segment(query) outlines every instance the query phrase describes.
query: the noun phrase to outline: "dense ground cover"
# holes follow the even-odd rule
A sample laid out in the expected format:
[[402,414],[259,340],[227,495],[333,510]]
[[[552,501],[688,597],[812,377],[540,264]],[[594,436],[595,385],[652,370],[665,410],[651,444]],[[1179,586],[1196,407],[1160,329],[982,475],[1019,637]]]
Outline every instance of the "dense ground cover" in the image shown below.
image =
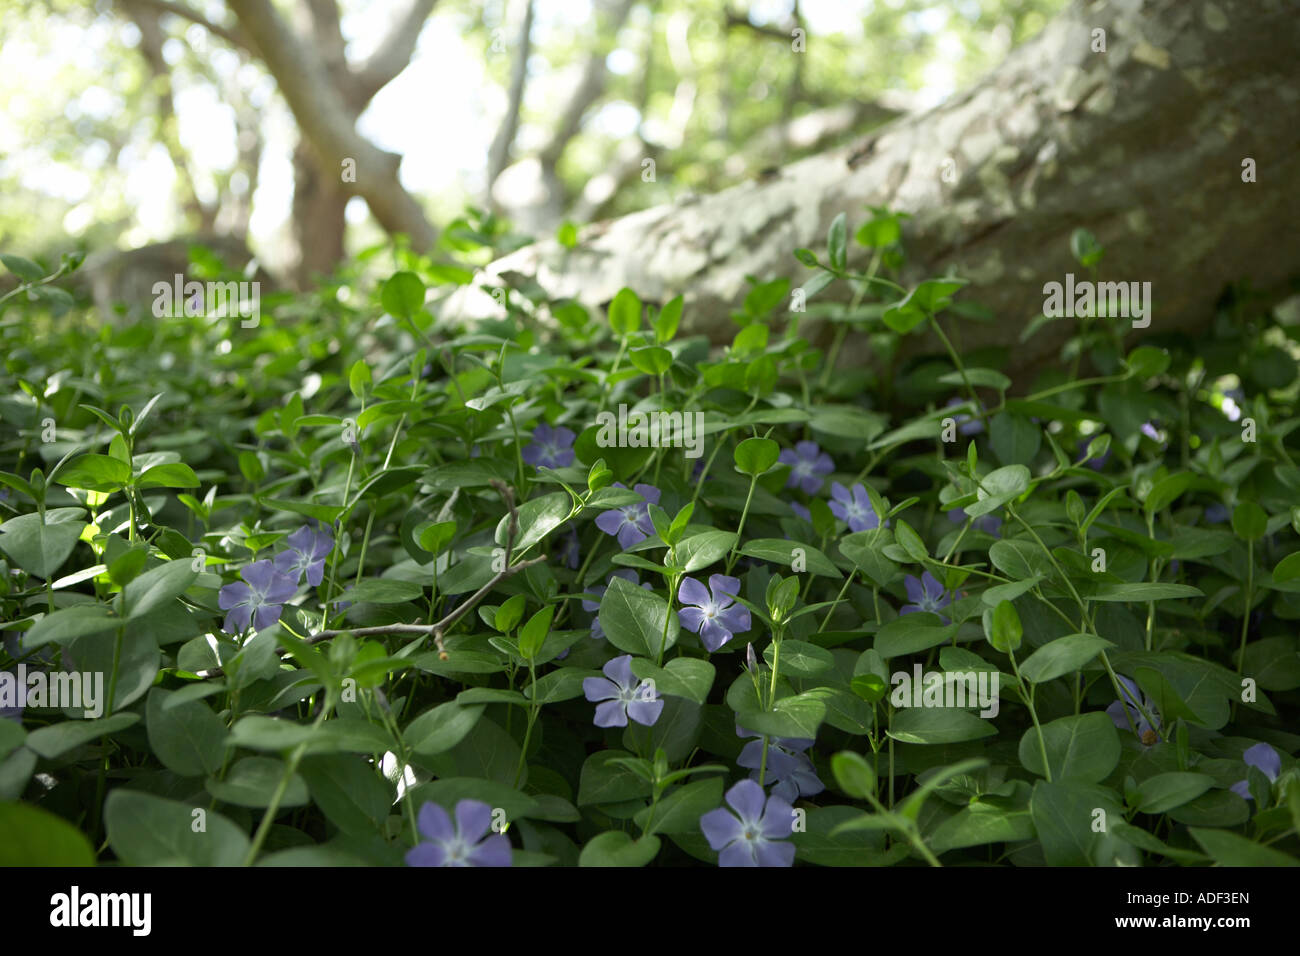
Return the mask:
[[[1211,339],[1160,336],[1125,350],[1129,318],[1084,314],[1059,366],[1017,383],[996,370],[998,355],[962,352],[962,326],[993,319],[961,278],[901,285],[898,217],[879,211],[860,224],[835,223],[824,250],[796,252],[810,271],[802,289],[754,280],[726,349],[687,335],[681,299],[648,305],[624,289],[603,314],[509,290],[507,319],[450,329],[425,299],[469,274],[402,253],[382,283],[349,272],[305,295],[263,294],[255,319],[172,303],[164,317],[131,321],[95,314],[60,289],[59,269],[7,256],[20,285],[1,302],[0,650],[0,861],[240,864],[1170,865],[1295,863],[1300,804],[1295,717],[1300,676],[1300,482],[1294,326],[1284,326],[1241,291],[1225,299]],[[876,368],[836,367],[846,335],[870,337]],[[1080,276],[1105,277],[1102,250],[1082,232],[1072,241]],[[917,362],[894,358],[901,337],[935,331],[937,354]],[[849,241],[875,250],[868,274],[845,271]],[[829,282],[852,284],[850,305],[818,304]],[[824,351],[804,338],[826,322],[837,330]],[[202,259],[193,276],[220,279],[218,264]]]

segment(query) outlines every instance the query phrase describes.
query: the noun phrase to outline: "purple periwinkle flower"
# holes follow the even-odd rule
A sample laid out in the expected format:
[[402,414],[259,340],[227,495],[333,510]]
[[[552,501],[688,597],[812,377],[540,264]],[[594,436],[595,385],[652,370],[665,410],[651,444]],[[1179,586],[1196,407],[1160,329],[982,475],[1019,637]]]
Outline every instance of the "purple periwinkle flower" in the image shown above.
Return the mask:
[[832,482],[830,508],[836,518],[846,522],[852,532],[877,529],[881,522],[872,505],[864,485],[860,483],[854,485],[851,492],[838,482]]
[[683,606],[679,611],[679,622],[689,631],[699,634],[706,649],[711,652],[716,651],[737,633],[748,631],[751,626],[750,610],[734,600],[740,589],[740,580],[735,577],[715,574],[710,576],[708,590],[700,581],[684,576],[679,587],[678,597]]
[[[582,599],[582,610],[597,614],[592,623],[591,632],[592,639],[601,640],[605,637],[598,615],[601,600],[592,600]],[[654,590],[650,582],[639,583],[636,570],[625,568],[615,571],[610,575],[610,579],[616,577],[624,579],[635,586],[639,585],[644,590]],[[607,585],[599,585],[587,590],[601,598],[607,592]]]
[[[1158,742],[1159,717],[1151,702],[1132,679],[1122,675],[1116,675],[1123,689],[1125,700],[1117,700],[1108,706],[1106,711],[1117,728],[1124,730],[1136,729],[1140,741],[1148,747]],[[1142,715],[1143,710],[1157,722],[1155,727]]]
[[523,461],[534,466],[543,466],[554,469],[570,465],[575,461],[575,453],[573,447],[576,436],[573,431],[563,426],[553,428],[548,424],[542,421],[532,434],[533,441],[521,452]]
[[1207,506],[1204,512],[1204,517],[1206,522],[1212,524],[1224,523],[1230,520],[1231,512],[1224,504],[1215,502]]
[[[1243,755],[1243,759],[1247,766],[1259,769],[1268,779],[1271,783],[1276,781],[1281,771],[1281,759],[1279,754],[1271,745],[1261,742],[1247,749]],[[1252,800],[1248,780],[1244,779],[1232,785],[1231,790],[1247,800]]]
[[798,487],[810,495],[818,492],[824,483],[824,476],[834,472],[834,464],[830,456],[822,450],[814,441],[799,441],[793,450],[789,449],[782,450],[779,457],[780,462],[792,466],[786,487]]
[[794,844],[782,841],[793,833],[793,809],[788,801],[775,794],[766,798],[762,787],[751,779],[745,779],[738,782],[725,793],[725,800],[735,813],[720,807],[700,817],[700,828],[711,848],[719,852],[719,865],[723,867],[792,867],[796,850]]
[[[958,433],[964,436],[969,436],[982,433],[984,429],[983,423],[977,418],[967,413],[958,413],[951,416],[958,426]],[[967,401],[955,396],[946,403],[945,408],[963,405]]]
[[1141,425],[1141,433],[1152,441],[1163,444],[1167,438],[1166,434],[1161,430],[1157,428],[1155,422],[1149,421]]
[[576,570],[581,562],[581,546],[576,530],[571,530],[568,535],[562,538],[558,549],[560,558],[570,570]]
[[[990,513],[975,518],[972,523],[972,529],[983,532],[994,537],[1000,537],[1001,518],[994,514]],[[955,523],[961,523],[967,520],[968,516],[963,508],[950,509],[946,514],[949,520]]]
[[492,808],[485,802],[464,798],[455,806],[455,823],[442,807],[432,802],[426,802],[419,811],[417,822],[419,831],[426,839],[406,853],[405,860],[409,866],[426,867],[506,867],[511,866],[512,848],[508,837],[500,833],[488,836],[492,821]]
[[787,738],[769,738],[765,781],[757,781],[762,762],[762,735],[737,726],[737,736],[758,738],[746,744],[737,760],[739,766],[751,769],[750,779],[765,785],[775,783],[770,793],[791,803],[800,797],[812,796],[822,792],[826,787],[819,778],[811,761],[803,752],[815,742],[811,739]]
[[1229,421],[1234,422],[1239,421],[1242,415],[1241,403],[1245,401],[1244,391],[1238,387],[1224,392],[1222,396],[1220,408]]
[[[904,583],[907,594],[911,603],[903,606],[900,610],[900,614],[923,612],[937,613],[952,603],[952,597],[941,583],[927,569],[920,578],[912,575],[905,575]],[[940,615],[945,624],[949,622],[947,617]]]
[[285,539],[289,549],[275,556],[274,567],[279,573],[291,576],[297,585],[305,574],[308,586],[319,586],[323,578],[325,560],[334,547],[334,540],[330,529],[316,522],[316,527],[304,525]]
[[797,502],[791,502],[790,506],[795,515],[801,519],[810,523],[812,522],[812,518],[810,510],[803,505]]
[[236,635],[248,628],[251,621],[256,630],[261,630],[278,621],[282,611],[282,605],[296,594],[298,583],[294,578],[275,569],[272,561],[263,559],[252,563],[241,569],[242,582],[234,582],[221,588],[218,598],[220,609],[228,611],[222,628],[229,634]]
[[[645,499],[640,503],[606,511],[597,516],[595,523],[600,530],[616,537],[621,548],[625,549],[646,539],[655,532],[649,515],[648,508],[650,503],[658,504],[661,494],[660,490],[648,484],[641,483],[636,485],[633,490]],[[627,488],[622,483],[615,483],[614,487]]]
[[606,678],[592,677],[583,680],[584,695],[588,701],[598,702],[593,723],[599,727],[627,727],[629,718],[645,726],[651,726],[657,721],[664,707],[664,702],[653,688],[652,682],[636,678],[631,671],[632,654],[628,654],[609,660],[602,669]]

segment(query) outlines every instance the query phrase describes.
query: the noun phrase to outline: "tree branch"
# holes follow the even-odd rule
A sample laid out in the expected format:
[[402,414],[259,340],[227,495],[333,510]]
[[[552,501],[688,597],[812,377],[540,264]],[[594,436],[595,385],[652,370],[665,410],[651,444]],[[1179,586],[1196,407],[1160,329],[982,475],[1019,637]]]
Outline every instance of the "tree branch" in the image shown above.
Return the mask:
[[352,79],[360,109],[364,107],[374,95],[405,69],[414,53],[422,27],[436,4],[436,0],[413,0],[407,12],[394,24],[386,38],[368,59],[352,71]]
[[512,66],[507,110],[497,134],[492,143],[489,152],[486,184],[489,197],[492,185],[509,162],[510,152],[517,133],[520,111],[527,72],[527,61],[531,51],[531,33],[534,10],[533,0],[524,0],[525,10],[516,43],[516,51]]
[[427,251],[436,240],[436,233],[418,202],[401,186],[397,175],[401,157],[380,150],[356,132],[352,114],[337,85],[331,81],[320,59],[300,41],[275,11],[268,0],[228,0],[288,103],[301,130],[320,160],[324,170],[339,170],[344,159],[354,159],[358,170],[355,184],[340,184],[347,190],[363,197],[377,220],[390,233],[408,234],[416,251]]
[[135,0],[141,5],[152,8],[159,12],[172,14],[197,24],[241,50],[249,50],[248,42],[238,29],[232,29],[212,22],[201,13],[183,3],[172,0]]

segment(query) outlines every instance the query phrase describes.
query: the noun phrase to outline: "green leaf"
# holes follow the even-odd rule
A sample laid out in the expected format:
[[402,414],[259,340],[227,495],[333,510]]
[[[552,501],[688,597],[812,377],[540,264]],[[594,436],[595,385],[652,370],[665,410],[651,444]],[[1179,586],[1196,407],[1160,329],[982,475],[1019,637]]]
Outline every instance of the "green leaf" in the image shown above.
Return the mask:
[[54,482],[70,487],[109,493],[120,490],[131,481],[131,468],[129,464],[113,457],[95,454],[87,454],[74,459],[57,472],[57,476],[51,477]]
[[39,620],[27,631],[22,640],[24,649],[33,650],[49,643],[64,643],[76,637],[102,633],[115,629],[122,620],[112,615],[109,607],[96,603],[74,605],[46,615]]
[[739,554],[791,567],[798,561],[805,565],[796,572],[829,577],[837,581],[842,578],[841,572],[825,554],[816,548],[799,541],[771,538],[761,538],[748,540],[740,550]]
[[518,633],[518,643],[520,654],[525,660],[532,660],[537,656],[548,633],[555,611],[556,605],[550,604],[534,614]]
[[403,732],[403,738],[415,754],[432,755],[444,752],[459,744],[478,722],[484,710],[484,706],[464,706],[452,700],[438,705],[413,719]]
[[670,369],[673,361],[671,351],[661,347],[648,347],[629,350],[628,357],[631,364],[640,371],[652,375],[661,375]]
[[615,296],[608,307],[608,321],[615,334],[621,336],[625,336],[637,331],[640,325],[642,308],[641,303],[635,292],[628,288],[623,288]]
[[43,520],[40,514],[20,515],[6,520],[0,526],[0,549],[20,568],[43,579],[49,580],[68,558],[87,524],[81,519],[85,512],[80,508],[47,509]]
[[1280,560],[1274,569],[1272,576],[1275,583],[1283,583],[1300,578],[1300,551],[1297,551]]
[[1165,772],[1148,778],[1140,784],[1138,808],[1142,813],[1159,814],[1183,805],[1198,797],[1210,789],[1214,784],[1214,778],[1206,774],[1190,772]]
[[1213,859],[1219,866],[1244,867],[1289,867],[1300,866],[1300,860],[1270,847],[1263,846],[1237,834],[1224,830],[1190,827],[1189,832],[1196,841]]
[[45,270],[34,262],[19,255],[0,253],[0,262],[13,274],[25,283],[32,283],[40,281],[46,274]]
[[856,800],[865,800],[868,794],[874,797],[876,792],[876,780],[873,768],[861,755],[850,751],[842,751],[831,757],[832,772],[835,778],[837,786],[846,794]]
[[1203,592],[1196,588],[1186,585],[1141,582],[1137,583],[1111,583],[1099,585],[1095,593],[1088,596],[1087,600],[1107,602],[1140,602],[1204,596]]
[[0,803],[0,867],[91,867],[95,865],[95,853],[86,836],[68,821],[43,809],[22,803]]
[[1170,367],[1171,357],[1167,350],[1148,346],[1143,346],[1134,349],[1128,356],[1126,360],[1130,373],[1136,378],[1146,380],[1161,375]]
[[614,762],[632,756],[629,752],[618,750],[604,750],[591,755],[584,762],[581,772],[577,802],[579,806],[598,804],[610,804],[650,796],[651,785],[625,766]]
[[1028,488],[1031,475],[1028,468],[1019,464],[1012,464],[995,470],[982,478],[977,493],[977,501],[964,507],[968,517],[975,518],[993,512],[1022,495]]
[[[525,501],[518,509],[519,534],[514,544],[514,554],[508,557],[513,558],[540,541],[570,517],[572,505],[568,492],[555,492]],[[507,513],[498,523],[495,534],[495,543],[504,547],[507,541],[510,517]]]
[[657,855],[661,845],[658,837],[652,835],[644,836],[634,841],[630,835],[621,830],[612,830],[600,834],[590,840],[583,848],[579,857],[579,867],[642,867],[651,862]]
[[146,713],[148,738],[154,753],[165,767],[184,778],[218,773],[224,765],[225,743],[228,733],[224,722],[202,701],[192,701],[172,706],[166,706],[173,693],[155,686],[148,694]]
[[358,359],[351,367],[349,374],[349,388],[353,395],[359,399],[364,397],[367,387],[372,383],[372,375],[369,367],[364,359]]
[[1025,416],[1009,412],[1002,412],[992,418],[989,427],[991,444],[998,459],[1005,465],[1021,464],[1026,465],[1036,457],[1041,447],[1043,430],[1041,426],[1035,424]]
[[300,772],[306,783],[313,801],[333,824],[346,833],[366,836],[377,835],[388,816],[394,799],[393,789],[364,758],[350,755],[310,755],[301,761]]
[[934,745],[954,743],[979,739],[996,735],[997,730],[991,722],[964,710],[953,708],[900,709],[895,715],[888,736],[903,743]]
[[[834,659],[830,651],[810,643],[786,638],[780,645],[779,670],[781,675],[800,678],[813,677],[826,671],[834,666]],[[775,649],[774,645],[769,645],[764,652],[764,658],[771,668]]]
[[632,585],[622,578],[611,578],[607,591],[602,598],[598,616],[603,630],[610,643],[619,649],[640,657],[657,658],[662,641],[665,649],[670,648],[676,643],[681,628],[675,612],[670,615],[667,602],[657,594]]
[[765,473],[775,465],[780,455],[780,447],[776,441],[764,438],[749,438],[739,443],[734,452],[735,470],[743,474],[757,477]]
[[846,267],[846,241],[847,235],[846,214],[841,211],[833,220],[828,231],[828,259],[832,269],[838,272],[843,272]]
[[1080,669],[1102,651],[1116,645],[1093,635],[1080,633],[1060,637],[1041,647],[1020,664],[1020,674],[1032,683],[1043,683]]
[[980,802],[974,802],[942,822],[927,838],[927,843],[937,856],[949,850],[998,843],[1016,843],[1033,839],[1035,834],[1029,809],[1010,810]]
[[128,621],[137,620],[170,603],[186,591],[194,582],[198,575],[192,568],[190,562],[185,560],[172,560],[145,572],[127,584],[123,589],[122,596]]
[[202,811],[203,828],[195,828],[200,816],[193,805],[119,788],[110,792],[105,802],[104,814],[109,844],[122,863],[133,866],[178,865],[211,866],[239,866],[249,850],[249,841],[244,832],[227,818],[210,810]]
[[[270,806],[279,790],[287,768],[282,760],[266,757],[255,756],[242,758],[232,766],[223,779],[209,777],[205,782],[206,790],[219,800],[236,806],[262,808]],[[308,788],[300,775],[293,773],[279,798],[279,807],[303,806],[309,802]]]
[[733,532],[707,531],[683,539],[677,543],[673,552],[680,568],[686,573],[693,573],[709,566],[723,558],[734,546],[737,537]]
[[874,648],[882,657],[887,659],[914,653],[945,643],[951,639],[956,630],[957,625],[941,625],[939,616],[926,612],[920,612],[901,616],[881,627],[875,637]]
[[420,599],[423,594],[422,586],[413,582],[389,578],[365,578],[349,590],[335,598],[335,603],[341,600],[350,601],[354,604],[367,603],[381,605],[400,604]]
[[1153,514],[1168,507],[1190,487],[1194,476],[1189,472],[1181,472],[1162,479],[1154,485],[1143,503],[1144,510],[1149,514]]
[[818,728],[825,718],[826,706],[823,701],[810,693],[779,699],[770,711],[744,711],[736,714],[736,723],[751,732],[777,737],[805,739],[815,739]]
[[[1101,711],[1063,717],[1042,725],[1042,734],[1052,781],[1074,780],[1095,783],[1105,779],[1118,763],[1122,751],[1118,734],[1108,714]],[[1019,747],[1020,762],[1030,772],[1045,776],[1037,729],[1030,727],[1022,736]]]
[[399,271],[385,281],[381,288],[381,304],[388,313],[396,317],[409,320],[423,307],[426,290],[424,283],[417,275],[408,271]]
[[996,649],[1004,653],[1011,653],[1020,646],[1023,633],[1023,627],[1018,614],[1011,601],[1003,600],[993,608],[984,612],[984,622],[986,635],[991,645]]
[[25,743],[28,750],[49,760],[54,760],[76,748],[136,724],[140,719],[137,714],[126,713],[95,720],[78,720],[66,721],[40,728],[28,734]]
[[656,690],[659,694],[686,698],[700,704],[705,704],[716,675],[716,668],[708,661],[687,657],[680,657],[670,660],[664,668],[658,668],[649,660],[642,658],[633,658],[632,669],[635,676],[643,680],[654,680]]
[[143,472],[136,481],[136,487],[143,489],[156,487],[177,488],[198,488],[200,483],[196,474],[188,465],[181,463],[164,463],[152,467]]
[[1031,819],[1048,866],[1110,866],[1120,861],[1133,866],[1138,862],[1136,853],[1112,831],[1112,825],[1123,821],[1122,811],[1111,790],[1077,781],[1047,783],[1040,780],[1035,784],[1030,800]]
[[1237,505],[1232,515],[1232,526],[1234,533],[1244,540],[1251,541],[1259,539],[1267,532],[1268,516],[1259,506],[1253,502],[1246,501]]

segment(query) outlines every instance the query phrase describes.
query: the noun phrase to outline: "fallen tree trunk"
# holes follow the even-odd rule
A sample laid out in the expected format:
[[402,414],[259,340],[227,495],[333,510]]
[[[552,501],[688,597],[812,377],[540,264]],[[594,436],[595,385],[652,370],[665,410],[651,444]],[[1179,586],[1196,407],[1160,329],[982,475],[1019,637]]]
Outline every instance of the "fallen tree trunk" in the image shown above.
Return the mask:
[[[1300,76],[1294,65],[1300,30],[1294,0],[1115,0],[1073,5],[972,89],[929,111],[903,117],[853,144],[789,165],[773,176],[677,205],[658,207],[586,228],[571,251],[552,241],[538,242],[492,263],[476,282],[444,303],[445,316],[495,315],[496,303],[482,291],[515,274],[531,277],[553,298],[572,298],[598,308],[626,285],[653,302],[685,294],[685,328],[727,342],[737,329],[728,319],[748,289],[744,276],[788,277],[796,288],[811,275],[790,253],[799,246],[823,252],[828,225],[841,211],[860,224],[871,204],[911,213],[904,230],[908,281],[954,272],[975,282],[963,294],[992,308],[996,322],[962,326],[963,347],[1009,346],[1011,373],[1055,359],[1075,323],[1053,322],[1021,346],[1020,334],[1044,306],[1044,284],[1083,271],[1070,257],[1069,236],[1080,225],[1092,231],[1107,250],[1100,279],[1152,283],[1152,332],[1199,329],[1209,322],[1218,292],[1229,282],[1248,278],[1255,289],[1282,295],[1300,266],[1292,236],[1300,209],[1300,125],[1296,121]],[[842,362],[866,360],[864,336],[849,336]],[[869,252],[851,243],[849,269],[865,267]],[[908,344],[912,352],[938,348],[928,332]],[[821,297],[847,299],[847,284],[835,283]],[[1245,182],[1245,161],[1253,160],[1258,182]]]

